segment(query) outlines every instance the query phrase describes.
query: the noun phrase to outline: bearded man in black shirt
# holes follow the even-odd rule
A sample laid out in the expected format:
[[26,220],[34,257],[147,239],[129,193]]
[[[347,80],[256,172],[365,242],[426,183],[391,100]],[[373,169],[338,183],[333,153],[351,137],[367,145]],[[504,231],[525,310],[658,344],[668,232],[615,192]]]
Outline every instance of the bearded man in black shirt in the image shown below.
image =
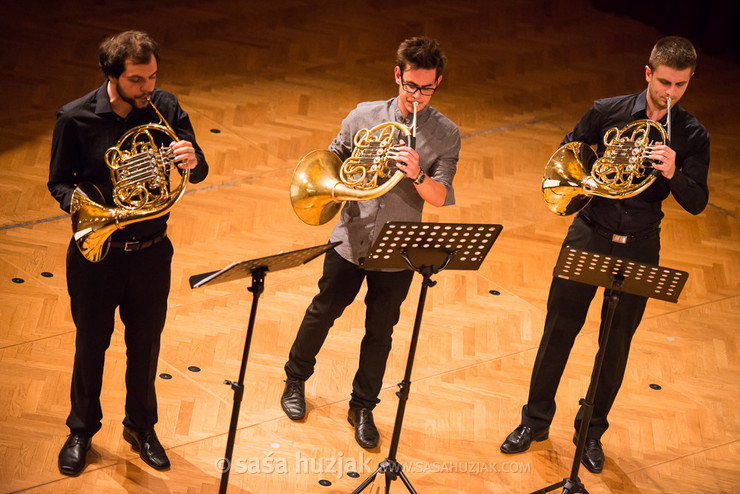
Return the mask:
[[[593,197],[573,220],[563,244],[574,248],[621,257],[648,264],[658,265],[660,247],[659,226],[663,215],[661,205],[670,193],[686,211],[698,215],[708,204],[709,135],[703,126],[678,104],[685,92],[696,67],[696,53],[691,42],[681,37],[672,36],[658,40],[652,51],[645,72],[647,87],[642,93],[597,100],[561,143],[578,142],[597,146],[596,154],[601,157],[606,149],[603,139],[607,131],[614,127],[619,129],[636,120],[649,119],[665,125],[670,107],[671,128],[670,143],[657,144],[649,155],[660,175],[645,191],[631,198],[617,199]],[[589,306],[597,291],[594,286],[554,277],[551,285],[543,334],[533,369],[527,404],[522,408],[522,422],[506,439],[500,450],[506,454],[525,452],[532,442],[546,440],[556,407],[555,394],[573,344],[585,321]],[[594,399],[593,415],[589,423],[586,446],[580,462],[594,474],[602,471],[605,458],[600,439],[608,427],[607,415],[622,383],[632,338],[641,320],[647,301],[645,297],[622,293],[615,312]],[[580,429],[582,409],[575,418],[575,431]],[[609,299],[606,290],[602,310],[602,319]]]
[[[67,283],[76,330],[76,346],[71,387],[71,410],[66,422],[71,432],[58,457],[58,469],[64,475],[78,475],[84,468],[92,437],[101,427],[102,412],[100,400],[105,352],[110,344],[116,307],[125,326],[125,340],[127,349],[126,398],[123,437],[139,452],[142,459],[155,469],[167,469],[171,464],[154,431],[158,416],[155,383],[161,333],[164,327],[170,283],[170,270],[173,248],[166,234],[167,213],[158,217],[133,223],[115,231],[110,237],[109,251],[97,263],[82,255],[73,237],[67,251]],[[198,145],[188,116],[171,93],[155,88],[158,70],[159,52],[157,44],[143,32],[127,31],[110,37],[99,46],[99,61],[106,79],[101,87],[66,105],[59,111],[53,134],[48,188],[63,210],[69,212],[74,190],[84,182],[102,194],[98,200],[111,207],[114,187],[105,152],[132,128],[159,122],[159,111],[179,141],[160,143],[171,148],[174,160],[180,169],[190,169],[190,182],[201,182],[208,174],[208,166]]]

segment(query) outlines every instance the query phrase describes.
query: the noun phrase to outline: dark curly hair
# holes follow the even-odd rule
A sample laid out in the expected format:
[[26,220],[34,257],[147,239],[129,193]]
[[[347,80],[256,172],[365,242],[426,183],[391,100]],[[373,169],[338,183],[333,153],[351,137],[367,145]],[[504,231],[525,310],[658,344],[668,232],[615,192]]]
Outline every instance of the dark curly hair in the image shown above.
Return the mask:
[[144,64],[148,63],[153,55],[159,64],[159,51],[158,44],[144,32],[138,31],[125,31],[109,37],[100,44],[99,49],[99,60],[100,66],[105,76],[110,76],[117,78],[125,71],[125,62],[130,59],[133,64]]

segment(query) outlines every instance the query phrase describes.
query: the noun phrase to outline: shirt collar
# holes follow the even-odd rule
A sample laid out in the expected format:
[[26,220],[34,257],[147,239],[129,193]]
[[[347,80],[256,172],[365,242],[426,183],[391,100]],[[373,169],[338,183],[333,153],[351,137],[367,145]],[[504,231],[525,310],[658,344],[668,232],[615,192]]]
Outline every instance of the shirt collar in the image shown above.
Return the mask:
[[96,91],[95,114],[113,113],[112,108],[107,90],[109,81],[106,79],[102,86]]
[[632,116],[636,118],[639,117],[646,118],[647,112],[646,113],[647,105],[647,100],[646,102],[647,94],[647,88],[643,92],[638,95],[633,106],[632,111]]
[[[647,88],[643,92],[638,95],[632,109],[632,115],[635,119],[642,118],[647,118]],[[677,104],[671,106],[671,113],[672,119],[675,115]],[[657,121],[660,123],[665,123],[667,120],[667,113]]]

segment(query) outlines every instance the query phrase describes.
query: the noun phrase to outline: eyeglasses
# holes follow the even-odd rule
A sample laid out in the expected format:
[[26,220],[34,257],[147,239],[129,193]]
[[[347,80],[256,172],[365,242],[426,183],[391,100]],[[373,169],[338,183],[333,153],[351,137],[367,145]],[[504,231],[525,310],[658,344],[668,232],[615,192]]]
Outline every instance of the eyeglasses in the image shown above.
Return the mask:
[[427,86],[419,86],[413,83],[404,81],[401,75],[401,84],[405,92],[412,94],[416,93],[418,91],[421,95],[425,96],[429,96],[433,95],[437,88],[437,85]]

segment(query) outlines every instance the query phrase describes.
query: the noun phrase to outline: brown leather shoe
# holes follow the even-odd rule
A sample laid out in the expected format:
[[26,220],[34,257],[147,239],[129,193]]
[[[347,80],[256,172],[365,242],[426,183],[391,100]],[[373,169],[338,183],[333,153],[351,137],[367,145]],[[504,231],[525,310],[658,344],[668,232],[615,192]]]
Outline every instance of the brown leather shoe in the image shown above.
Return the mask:
[[348,422],[355,427],[355,438],[359,445],[364,448],[371,449],[377,446],[379,439],[379,433],[374,423],[372,412],[370,408],[350,408],[348,414]]
[[285,386],[284,391],[281,397],[281,407],[289,418],[294,421],[304,419],[306,411],[305,396],[305,381],[288,378],[285,381]]
[[539,442],[545,440],[549,437],[549,428],[537,431],[521,423],[513,432],[509,434],[500,448],[502,453],[509,454],[521,453],[529,449],[532,441],[536,441]]
[[68,437],[65,443],[59,453],[58,458],[58,467],[61,474],[72,476],[76,476],[83,470],[86,464],[86,455],[91,446],[91,438],[85,434],[72,432]]
[[138,431],[124,426],[123,434],[123,438],[132,445],[133,449],[139,453],[141,459],[151,467],[158,470],[165,470],[170,468],[170,463],[165,451],[158,439],[153,428],[142,431]]

